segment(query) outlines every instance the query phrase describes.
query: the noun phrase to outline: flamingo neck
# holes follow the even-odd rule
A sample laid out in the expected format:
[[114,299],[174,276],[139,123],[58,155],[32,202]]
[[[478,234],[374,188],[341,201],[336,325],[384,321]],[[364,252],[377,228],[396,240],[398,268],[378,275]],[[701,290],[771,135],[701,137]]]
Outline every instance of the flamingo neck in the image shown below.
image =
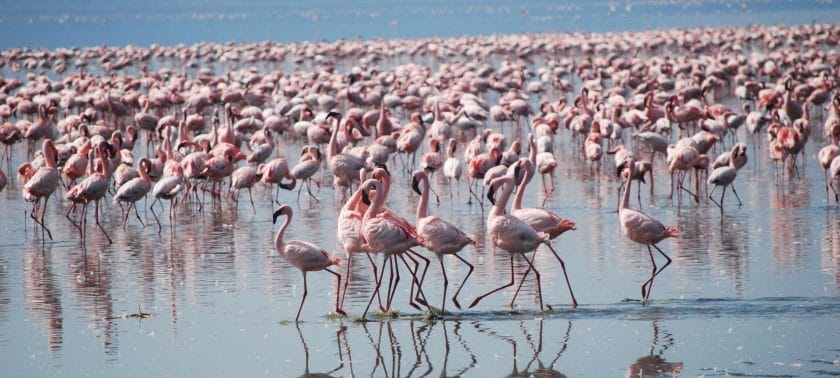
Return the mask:
[[144,162],[146,163],[141,163],[140,166],[139,173],[138,171],[140,178],[144,181],[151,181],[149,175],[148,177],[147,171],[149,167],[149,163],[145,161]]
[[[387,194],[387,189],[383,188],[381,191],[382,193],[377,192],[371,204],[366,211],[364,216],[364,220],[368,220],[372,218],[379,213],[382,208],[384,204],[385,198]],[[379,182],[382,183],[382,181]]]
[[[622,200],[619,206],[619,210],[621,210],[629,208],[629,199],[631,190],[632,178],[634,171],[634,167],[632,166],[628,168],[630,171],[626,179],[625,184],[625,190],[622,197]],[[634,164],[636,163],[631,163]]]
[[529,159],[531,163],[532,164],[536,164],[536,157],[537,153],[536,149],[536,145],[533,138],[530,138],[529,143]]
[[416,222],[428,216],[428,207],[430,186],[427,175],[421,175],[422,185],[422,194],[416,212]]
[[529,163],[525,165],[525,170],[523,178],[517,189],[516,193],[512,207],[512,210],[518,210],[522,208],[521,203],[524,196],[525,189],[527,185],[531,180],[533,176],[534,169],[533,165]]
[[496,200],[495,204],[491,212],[491,216],[495,216],[502,215],[506,214],[506,209],[507,203],[512,192],[513,182],[512,178],[506,177],[502,182],[502,188],[501,192],[499,196]]
[[339,153],[338,148],[337,137],[339,130],[340,120],[335,126],[331,135],[328,147],[328,159],[333,159],[331,158]]
[[274,242],[276,250],[282,255],[285,253],[283,248],[284,244],[283,239],[287,228],[291,221],[292,217],[292,213],[286,213],[287,217],[275,236]]

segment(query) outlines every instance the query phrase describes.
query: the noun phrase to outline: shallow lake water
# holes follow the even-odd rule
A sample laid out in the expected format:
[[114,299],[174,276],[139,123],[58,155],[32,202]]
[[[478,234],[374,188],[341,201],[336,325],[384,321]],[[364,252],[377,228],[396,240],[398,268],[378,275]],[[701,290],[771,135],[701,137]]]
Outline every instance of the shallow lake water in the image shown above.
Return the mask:
[[[740,171],[736,183],[742,206],[728,193],[725,216],[705,197],[697,204],[684,197],[682,204],[667,198],[668,176],[662,157],[655,157],[656,194],[642,190],[643,210],[653,217],[680,229],[681,236],[659,244],[674,261],[656,279],[650,304],[640,303],[640,288],[651,268],[646,249],[620,235],[616,210],[618,181],[604,164],[600,180],[571,146],[568,133],[558,136],[556,190],[545,207],[577,223],[577,229],[558,237],[552,244],[564,260],[580,307],[572,308],[560,265],[544,246],[539,249],[534,262],[542,274],[542,296],[553,309],[540,312],[535,280],[527,279],[514,308],[506,306],[514,290],[501,291],[472,309],[458,310],[448,301],[448,314],[433,320],[407,304],[409,283],[404,273],[394,305],[400,316],[358,322],[374,286],[369,265],[363,257],[355,257],[345,309],[350,317],[332,315],[337,287],[333,276],[323,272],[309,274],[309,296],[298,324],[293,321],[304,288],[301,273],[282,259],[273,248],[273,209],[267,189],[254,189],[255,210],[243,192],[240,203],[206,201],[203,211],[179,206],[174,223],[164,217],[160,234],[150,213],[141,206],[145,228],[131,216],[124,231],[120,208],[108,203],[102,219],[115,244],[109,244],[91,221],[86,248],[80,245],[78,233],[64,216],[68,204],[51,198],[46,218],[56,240],[45,242],[28,219],[18,183],[12,182],[0,195],[0,364],[3,376],[84,375],[228,376],[329,374],[337,376],[612,376],[646,374],[792,376],[840,375],[840,206],[825,197],[823,173],[815,158],[824,140],[813,134],[800,175],[792,178],[774,171],[764,140],[757,151],[743,129],[737,138],[748,143],[749,165]],[[465,204],[469,195],[464,181],[454,199],[449,197],[445,181],[433,180],[441,195],[440,205],[432,203],[430,211],[455,223],[478,242],[460,254],[477,267],[459,296],[462,304],[509,279],[508,253],[493,249],[485,229],[488,208]],[[319,202],[281,190],[280,202],[291,204],[295,214],[286,238],[311,241],[344,258],[338,270],[344,272],[346,260],[335,239],[339,197],[327,183],[318,192]],[[411,220],[418,201],[398,160],[392,167],[394,184],[390,208]],[[442,295],[440,267],[433,258],[423,290],[433,306],[439,307]],[[444,258],[452,296],[466,272],[464,265],[452,258]],[[540,207],[543,189],[537,177],[529,188],[523,206]],[[294,163],[302,142],[283,140],[278,152]],[[23,145],[14,150],[11,168],[27,159]],[[776,22],[772,17],[744,17],[732,22]],[[43,39],[42,45],[68,44],[73,41]],[[265,35],[253,30],[250,36],[230,38],[259,39]],[[517,259],[517,280],[527,264]],[[693,12],[689,22],[706,23]]]
[[[840,374],[840,345],[837,341],[840,321],[840,207],[826,204],[821,171],[813,157],[813,143],[801,178],[775,177],[764,148],[736,181],[744,206],[729,201],[722,221],[717,207],[707,201],[679,204],[667,198],[667,173],[657,172],[658,188],[653,200],[643,193],[644,210],[667,225],[678,225],[682,235],[659,244],[675,260],[655,281],[652,303],[641,305],[639,285],[649,276],[650,262],[644,247],[630,243],[619,232],[615,209],[616,179],[587,180],[588,170],[571,151],[558,153],[557,194],[550,198],[546,207],[576,222],[578,230],[564,234],[552,243],[564,259],[580,306],[573,310],[559,265],[547,249],[541,247],[535,261],[542,274],[544,299],[553,309],[540,314],[535,282],[528,279],[514,309],[506,306],[513,291],[503,291],[470,310],[458,311],[448,302],[450,314],[434,321],[407,305],[407,279],[401,283],[394,308],[401,312],[397,319],[357,323],[374,286],[368,263],[356,256],[346,306],[348,318],[331,317],[336,287],[332,276],[322,272],[309,274],[309,296],[299,325],[292,323],[302,292],[302,275],[274,252],[270,200],[265,190],[255,190],[256,212],[243,197],[238,207],[228,201],[206,205],[203,212],[180,207],[175,222],[158,234],[151,214],[140,210],[149,228],[130,218],[126,230],[121,230],[121,210],[108,204],[103,220],[115,242],[111,246],[90,223],[87,248],[80,247],[78,234],[64,217],[66,203],[50,203],[47,220],[57,240],[43,243],[30,222],[26,222],[18,183],[0,194],[2,241],[0,249],[0,357],[9,374],[115,375],[125,371],[171,375],[298,374],[305,371],[308,356],[310,372],[332,371],[337,375],[405,376],[426,373],[489,376],[551,368],[568,375],[618,375],[648,363],[692,375],[744,374],[791,375]],[[444,198],[430,211],[453,221],[479,242],[461,254],[478,267],[461,293],[462,304],[509,279],[507,253],[490,248],[485,233],[486,212],[464,203],[468,194],[463,186],[460,201]],[[280,201],[292,205],[296,215],[286,237],[311,241],[343,257],[335,241],[337,198],[330,187],[320,189],[321,203],[282,190]],[[410,218],[417,201],[406,176],[396,173],[392,209]],[[423,290],[434,306],[439,306],[442,280],[438,264],[432,264]],[[455,259],[445,258],[452,294],[466,271]],[[524,205],[539,206],[542,187],[531,186]],[[289,142],[283,142],[283,153],[299,150]],[[148,319],[130,317],[140,312],[153,314]],[[526,264],[517,259],[518,275]]]

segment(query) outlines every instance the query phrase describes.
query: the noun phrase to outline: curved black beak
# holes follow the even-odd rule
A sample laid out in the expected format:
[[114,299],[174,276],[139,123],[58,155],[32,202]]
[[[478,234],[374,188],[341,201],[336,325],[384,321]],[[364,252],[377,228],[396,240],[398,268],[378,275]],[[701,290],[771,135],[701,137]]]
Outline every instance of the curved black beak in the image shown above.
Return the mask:
[[284,207],[282,206],[273,212],[273,224],[277,224],[276,223],[277,218],[281,215],[284,209]]
[[622,163],[616,166],[616,177],[620,177],[622,173],[625,168],[626,164],[626,162],[622,162]]
[[488,199],[492,205],[495,205],[495,197],[494,199],[495,190],[493,186],[492,185],[488,191],[487,190],[487,195],[486,195]]
[[371,203],[370,199],[366,191],[362,191],[362,195],[361,202],[370,207]]
[[296,184],[296,178],[292,178],[291,182],[285,184],[281,183],[279,183],[279,186],[284,189],[287,190],[292,190],[295,188]]
[[413,178],[412,181],[412,188],[418,195],[422,195],[422,193],[419,187],[419,181],[417,178]]

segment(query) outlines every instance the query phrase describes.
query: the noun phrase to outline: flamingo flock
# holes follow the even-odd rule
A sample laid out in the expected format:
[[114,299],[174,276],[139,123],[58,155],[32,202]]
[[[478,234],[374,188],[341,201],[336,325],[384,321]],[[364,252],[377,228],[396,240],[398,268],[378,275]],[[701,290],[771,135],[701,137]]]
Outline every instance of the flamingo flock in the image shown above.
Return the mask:
[[[577,225],[546,208],[563,187],[560,155],[569,155],[588,172],[585,180],[616,185],[619,230],[628,240],[645,246],[654,269],[641,287],[642,301],[650,301],[654,279],[673,261],[657,244],[681,233],[642,212],[642,184],[654,199],[654,181],[670,175],[669,206],[683,208],[686,193],[696,206],[718,206],[722,223],[727,188],[743,203],[735,187],[740,170],[749,170],[748,150],[758,159],[762,150],[775,163],[774,180],[801,180],[803,164],[812,164],[804,152],[807,142],[826,144],[816,157],[825,173],[826,202],[840,203],[840,54],[840,25],[811,24],[593,34],[503,35],[438,39],[236,44],[201,43],[192,46],[106,47],[47,50],[11,49],[0,54],[0,139],[5,170],[21,155],[14,182],[0,168],[0,190],[19,190],[42,242],[69,235],[53,235],[48,225],[61,220],[47,219],[48,205],[61,209],[86,245],[88,209],[93,206],[95,224],[109,243],[112,239],[101,218],[120,215],[125,229],[132,211],[141,228],[147,225],[137,207],[152,213],[159,234],[163,231],[162,212],[169,210],[169,227],[174,230],[180,207],[203,211],[206,202],[238,201],[241,189],[247,190],[252,211],[265,205],[274,208],[272,221],[284,220],[273,241],[278,254],[303,273],[304,289],[296,321],[307,297],[307,272],[325,270],[337,278],[335,313],[343,314],[352,260],[365,253],[376,285],[361,317],[365,318],[375,300],[381,312],[390,312],[404,268],[409,274],[409,305],[445,313],[447,298],[460,309],[458,297],[470,277],[483,271],[462,254],[482,236],[466,234],[440,211],[430,216],[431,205],[467,203],[485,217],[489,245],[508,253],[511,281],[473,299],[472,308],[487,296],[516,284],[514,260],[521,256],[527,265],[509,305],[513,306],[525,279],[533,272],[541,311],[544,307],[536,256],[544,245],[560,263],[573,307],[578,307],[564,260],[552,244]],[[298,207],[305,185],[310,206],[337,212],[337,242],[347,255],[343,260],[309,242],[285,240],[295,206],[281,203],[280,190],[297,190]],[[444,282],[440,309],[433,309],[422,288],[430,262],[421,250],[426,249],[439,260]],[[413,221],[387,206],[392,186],[409,184],[420,197]],[[449,280],[442,260],[448,254],[469,268],[452,298],[446,297]],[[523,208],[527,186],[538,172],[542,206]],[[631,208],[630,194],[636,181],[639,210]],[[667,260],[658,268],[651,247]],[[466,177],[467,192],[462,199],[461,179]],[[339,265],[345,263],[343,287]],[[484,215],[485,197],[492,207]]]

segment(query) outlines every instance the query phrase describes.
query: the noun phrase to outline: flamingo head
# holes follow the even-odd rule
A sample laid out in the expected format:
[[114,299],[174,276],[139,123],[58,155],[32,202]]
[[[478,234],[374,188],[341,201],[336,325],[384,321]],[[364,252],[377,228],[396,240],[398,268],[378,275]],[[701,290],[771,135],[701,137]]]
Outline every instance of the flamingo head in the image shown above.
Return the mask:
[[412,179],[412,188],[418,195],[422,195],[422,191],[420,189],[419,185],[421,180],[425,178],[426,174],[423,170],[417,170],[413,172]]
[[487,192],[486,196],[491,204],[491,205],[495,205],[495,199],[494,194],[495,196],[495,186],[491,185],[489,190]]
[[292,212],[291,206],[283,204],[285,205],[281,205],[278,209],[274,211],[272,219],[273,219],[273,223],[276,224],[277,218],[282,215],[291,216]]
[[293,177],[290,182],[286,183],[279,183],[278,185],[282,188],[286,190],[292,190],[295,188],[296,184],[296,178]]

